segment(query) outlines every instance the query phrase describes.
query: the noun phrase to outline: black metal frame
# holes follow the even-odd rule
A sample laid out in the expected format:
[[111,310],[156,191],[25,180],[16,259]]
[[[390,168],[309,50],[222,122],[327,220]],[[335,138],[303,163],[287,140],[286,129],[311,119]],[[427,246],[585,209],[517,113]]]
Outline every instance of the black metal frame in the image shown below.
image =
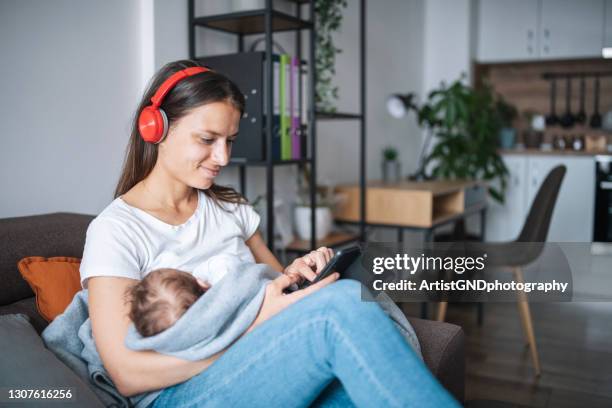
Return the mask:
[[[272,126],[266,126],[266,161],[251,161],[232,159],[229,165],[238,166],[241,194],[246,195],[246,166],[266,166],[267,246],[274,251],[274,167],[278,165],[297,165],[301,167],[307,164],[311,165],[310,178],[311,230],[310,248],[315,249],[316,242],[316,120],[357,120],[361,121],[360,144],[360,157],[361,215],[359,240],[365,241],[365,204],[366,172],[365,152],[366,106],[365,81],[366,77],[365,56],[365,0],[360,0],[360,66],[361,110],[360,114],[336,113],[315,113],[315,94],[316,74],[314,69],[315,53],[315,33],[314,0],[292,0],[296,5],[296,16],[290,15],[273,9],[271,0],[266,0],[265,9],[253,10],[201,17],[195,17],[195,0],[188,0],[188,25],[189,55],[191,59],[196,59],[196,27],[202,27],[237,35],[239,53],[244,51],[244,35],[265,34],[265,57],[267,61],[272,61],[273,32],[288,31],[296,31],[295,48],[300,60],[302,56],[302,30],[308,30],[310,36],[309,59],[311,63],[308,71],[309,79],[309,101],[307,134],[310,154],[303,159],[280,161],[272,159]],[[273,75],[272,64],[268,63],[264,74],[267,79],[267,101],[273,101]],[[301,15],[302,4],[309,4],[310,20],[304,20]],[[273,117],[273,104],[268,102],[265,114],[268,119]],[[302,94],[302,84],[299,80],[299,94]],[[302,98],[299,98],[300,112],[302,109]],[[247,22],[257,26],[246,27]],[[263,30],[260,24],[263,18]]]

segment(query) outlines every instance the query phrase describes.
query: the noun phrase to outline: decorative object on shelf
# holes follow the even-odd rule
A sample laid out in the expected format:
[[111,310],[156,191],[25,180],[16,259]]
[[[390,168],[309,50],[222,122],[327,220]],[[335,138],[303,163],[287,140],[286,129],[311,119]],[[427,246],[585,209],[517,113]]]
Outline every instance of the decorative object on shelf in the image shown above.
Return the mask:
[[[333,208],[339,200],[334,191],[334,186],[317,186],[316,191],[316,226],[315,228],[316,232],[315,239],[318,240],[325,238],[331,232],[333,225]],[[301,189],[298,195],[298,199],[294,211],[294,218],[296,230],[299,238],[305,240],[310,240],[311,234],[311,218],[310,189]],[[308,172],[305,172],[306,177]]]
[[607,148],[607,136],[603,133],[590,133],[585,136],[585,151],[593,153],[602,153],[606,152]]
[[339,29],[342,21],[342,11],[347,5],[347,0],[315,0],[316,36],[315,61],[316,77],[315,100],[316,110],[323,112],[336,112],[335,102],[338,98],[338,87],[333,85],[333,80],[335,73],[335,63],[336,55],[343,51],[335,46],[332,37],[334,32]]
[[[528,126],[523,133],[523,141],[526,148],[541,149],[544,137],[544,130],[546,126],[546,120],[539,114],[531,110],[527,110],[523,112],[523,116]],[[563,142],[558,141],[567,147],[568,143],[562,134]],[[548,149],[552,148],[549,144]]]
[[382,171],[383,179],[384,183],[396,183],[400,181],[401,177],[401,165],[398,160],[398,152],[396,148],[392,147],[386,147],[383,151]]
[[[418,112],[418,108],[415,103],[414,100],[416,96],[413,92],[406,94],[394,94],[390,95],[386,102],[386,107],[389,114],[395,118],[403,118],[411,110]],[[408,176],[408,180],[419,181],[424,180],[428,178],[425,173],[424,162],[425,153],[428,151],[430,142],[432,138],[432,133],[431,129],[428,129],[426,137],[421,146],[417,164],[417,170]],[[422,118],[421,113],[417,113],[420,126],[422,123]]]
[[[274,240],[276,248],[285,248],[293,241],[294,237],[291,228],[291,206],[285,201],[275,197],[274,202],[274,232]],[[260,222],[259,229],[262,233],[264,240],[267,240],[267,217],[266,213],[267,203],[265,196],[259,194],[251,203],[254,209],[260,216]]]
[[555,150],[564,150],[567,146],[567,144],[565,136],[561,134],[560,134],[553,136],[553,146]]
[[419,124],[430,129],[437,139],[436,143],[425,159],[422,166],[425,170],[428,164],[432,164],[431,175],[437,178],[448,179],[467,179],[492,181],[488,187],[489,193],[496,201],[503,202],[509,173],[498,151],[498,137],[501,125],[496,106],[496,100],[490,87],[486,84],[476,89],[470,87],[462,83],[466,76],[463,76],[448,86],[443,83],[440,87],[429,93],[427,101],[420,106],[411,107],[417,114]]
[[572,142],[571,146],[574,151],[582,151],[584,148],[584,135],[575,135],[572,140]]
[[[311,209],[310,205],[297,205],[295,208],[294,217],[297,235],[301,239],[306,240],[310,240],[311,236]],[[316,216],[315,239],[320,240],[327,236],[331,231],[333,221],[332,212],[329,207],[316,205]]]
[[499,133],[499,139],[500,147],[507,149],[513,148],[516,141],[516,130],[513,126],[513,122],[518,116],[518,112],[515,106],[507,102],[503,97],[499,96],[499,97],[495,105],[497,114],[502,127]]

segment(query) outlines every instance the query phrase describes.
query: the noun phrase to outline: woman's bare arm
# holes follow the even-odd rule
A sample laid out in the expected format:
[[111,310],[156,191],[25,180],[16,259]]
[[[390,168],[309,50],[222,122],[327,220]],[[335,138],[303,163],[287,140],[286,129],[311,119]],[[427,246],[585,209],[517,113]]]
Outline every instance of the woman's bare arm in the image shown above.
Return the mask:
[[133,351],[127,348],[124,343],[130,322],[128,315],[129,307],[126,303],[124,293],[129,286],[135,283],[133,279],[113,277],[93,277],[88,280],[89,296],[89,310],[95,343],[103,363],[119,392],[125,396],[130,396],[144,392],[165,388],[187,380],[210,366],[223,352],[204,360],[193,362],[165,355],[151,351]]
[[333,251],[327,247],[322,247],[294,260],[287,268],[283,267],[274,255],[269,249],[265,243],[260,232],[258,230],[245,242],[251,251],[257,263],[264,263],[269,265],[279,272],[287,274],[298,274],[311,281],[315,279],[317,273],[321,271],[333,255]]
[[265,243],[261,234],[258,230],[245,242],[251,251],[257,263],[263,263],[271,266],[277,271],[282,273],[284,268],[283,267],[274,255],[269,249]]

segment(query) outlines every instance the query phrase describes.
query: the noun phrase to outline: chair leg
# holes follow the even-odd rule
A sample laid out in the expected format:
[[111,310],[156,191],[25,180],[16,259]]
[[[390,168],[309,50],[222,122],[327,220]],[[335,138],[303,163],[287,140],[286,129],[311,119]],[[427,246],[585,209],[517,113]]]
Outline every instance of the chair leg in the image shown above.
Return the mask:
[[438,303],[437,316],[437,321],[443,322],[445,319],[446,312],[448,303],[447,301],[442,301]]
[[[529,305],[526,294],[523,292],[518,292],[518,306],[525,337],[530,348],[531,356],[534,366],[536,376],[540,376],[541,373],[539,357],[537,350],[531,315]],[[513,272],[516,282],[524,282],[523,276],[521,268],[514,268]]]

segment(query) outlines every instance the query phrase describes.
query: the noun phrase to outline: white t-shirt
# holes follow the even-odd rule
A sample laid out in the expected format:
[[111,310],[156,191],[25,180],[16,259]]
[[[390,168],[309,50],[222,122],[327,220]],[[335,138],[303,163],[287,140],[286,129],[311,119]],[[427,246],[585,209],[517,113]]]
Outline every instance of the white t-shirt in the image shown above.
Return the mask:
[[150,271],[160,268],[172,268],[190,272],[213,255],[228,254],[247,262],[255,262],[253,255],[245,243],[256,231],[259,225],[260,218],[250,205],[221,202],[223,209],[203,192],[199,191],[197,208],[192,216],[183,224],[175,226],[166,223],[140,209],[130,206],[120,198],[116,199],[97,216],[88,227],[84,251],[80,267],[81,285],[86,288],[88,278],[98,276],[124,277],[140,280]]
[[223,279],[223,278],[229,271],[238,269],[246,262],[238,256],[223,253],[225,254],[214,255],[195,268],[192,273],[195,277],[213,286]]

